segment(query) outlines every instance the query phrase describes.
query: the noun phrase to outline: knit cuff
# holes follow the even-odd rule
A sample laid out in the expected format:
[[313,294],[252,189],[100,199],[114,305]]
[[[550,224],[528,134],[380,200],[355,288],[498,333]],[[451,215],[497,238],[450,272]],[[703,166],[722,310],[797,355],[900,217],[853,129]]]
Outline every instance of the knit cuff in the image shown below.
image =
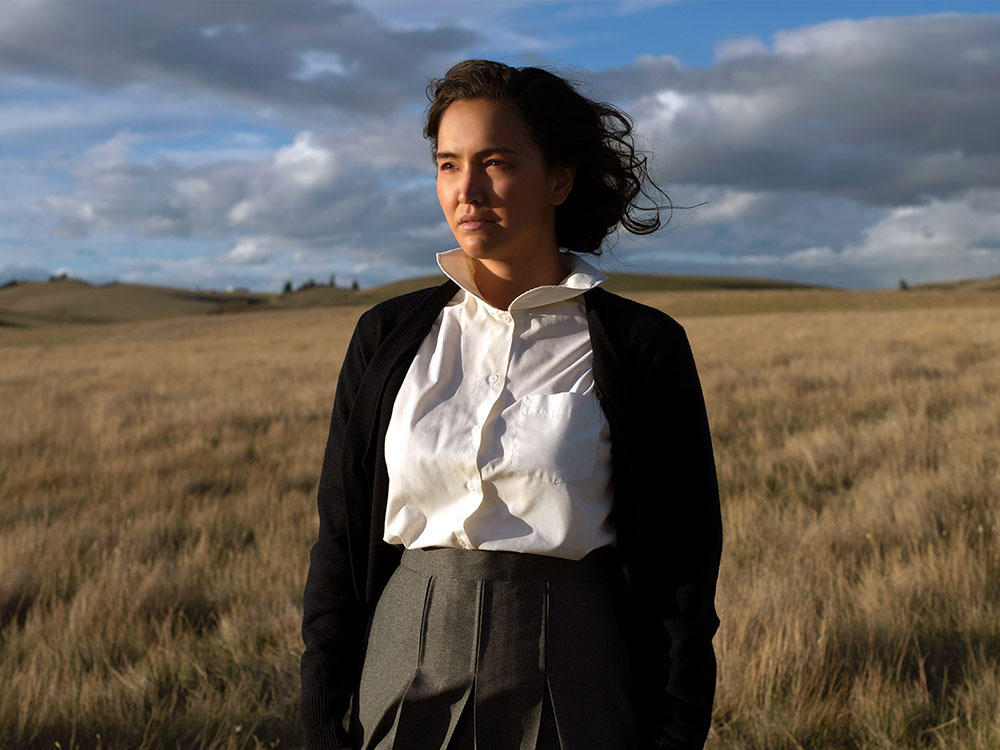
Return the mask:
[[349,738],[343,726],[344,710],[338,710],[336,696],[327,693],[308,697],[303,696],[300,703],[301,718],[303,728],[304,750],[349,750],[351,746]]

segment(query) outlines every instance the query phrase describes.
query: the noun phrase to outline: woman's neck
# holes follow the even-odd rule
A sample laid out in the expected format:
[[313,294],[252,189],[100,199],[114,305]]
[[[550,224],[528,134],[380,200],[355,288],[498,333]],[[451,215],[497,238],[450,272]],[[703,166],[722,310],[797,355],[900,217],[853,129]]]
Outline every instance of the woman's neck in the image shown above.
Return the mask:
[[528,265],[522,261],[515,266],[496,260],[472,258],[474,280],[480,295],[487,303],[501,310],[507,310],[514,299],[524,292],[539,286],[556,285],[566,276],[567,270],[560,252],[541,254]]

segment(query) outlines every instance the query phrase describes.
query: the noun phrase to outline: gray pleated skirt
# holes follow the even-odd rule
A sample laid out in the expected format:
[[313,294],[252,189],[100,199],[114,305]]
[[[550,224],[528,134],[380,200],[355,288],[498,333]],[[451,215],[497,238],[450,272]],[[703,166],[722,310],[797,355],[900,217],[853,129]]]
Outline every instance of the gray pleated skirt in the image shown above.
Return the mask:
[[636,743],[636,725],[629,679],[628,651],[623,634],[624,582],[614,548],[604,547],[577,561],[525,553],[439,548],[405,550],[377,605],[372,620],[352,726],[354,745],[360,750],[590,750],[632,749]]

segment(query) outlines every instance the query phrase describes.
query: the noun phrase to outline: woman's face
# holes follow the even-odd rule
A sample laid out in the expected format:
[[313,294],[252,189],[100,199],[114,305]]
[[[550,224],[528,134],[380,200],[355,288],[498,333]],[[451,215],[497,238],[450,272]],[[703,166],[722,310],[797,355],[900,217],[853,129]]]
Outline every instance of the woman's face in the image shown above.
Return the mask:
[[572,186],[573,169],[568,167],[549,167],[515,104],[473,99],[456,101],[445,110],[440,122],[437,141],[437,193],[442,210],[460,246],[469,257],[516,264],[539,253],[559,252],[555,237],[555,210],[566,198]]

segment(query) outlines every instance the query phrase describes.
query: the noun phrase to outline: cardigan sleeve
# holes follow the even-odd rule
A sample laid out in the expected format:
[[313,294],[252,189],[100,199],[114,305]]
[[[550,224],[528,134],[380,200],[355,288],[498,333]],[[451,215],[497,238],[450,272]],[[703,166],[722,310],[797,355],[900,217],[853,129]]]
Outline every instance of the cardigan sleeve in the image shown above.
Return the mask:
[[639,431],[646,448],[645,459],[655,472],[646,482],[642,508],[644,538],[640,547],[648,605],[639,623],[644,655],[642,693],[636,697],[642,748],[670,748],[676,750],[701,750],[710,727],[715,688],[716,662],[712,641],[719,624],[714,602],[722,545],[722,528],[717,478],[704,399],[688,340],[682,328],[672,321],[662,336],[650,337],[656,347],[648,357],[643,380],[644,427]]
[[310,563],[303,599],[302,636],[305,648],[301,658],[301,716],[304,733],[305,750],[333,750],[349,747],[350,743],[343,726],[360,661],[364,627],[363,606],[356,593],[351,571],[346,524],[347,486],[340,468],[346,426],[370,353],[372,336],[365,334],[366,316],[362,316],[353,334],[338,379],[317,495],[319,523],[318,537],[310,552]]

